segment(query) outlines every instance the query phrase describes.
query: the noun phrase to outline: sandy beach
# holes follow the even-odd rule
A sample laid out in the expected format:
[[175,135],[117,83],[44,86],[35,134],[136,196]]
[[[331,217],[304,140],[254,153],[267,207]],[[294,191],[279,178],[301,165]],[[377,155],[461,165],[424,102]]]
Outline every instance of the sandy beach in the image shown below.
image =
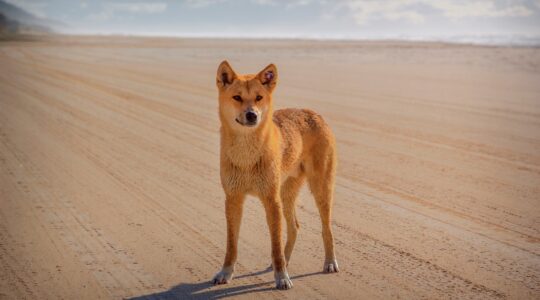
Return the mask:
[[[348,299],[540,299],[540,48],[494,47],[435,43],[143,38],[71,36],[0,42],[0,299],[173,299],[177,298]],[[300,194],[298,214],[301,228],[289,268],[295,287],[289,291],[275,291],[272,272],[266,270],[270,262],[270,242],[263,209],[257,198],[247,199],[241,231],[236,278],[228,285],[214,286],[209,282],[221,266],[225,251],[224,195],[219,180],[219,128],[215,74],[217,66],[225,58],[241,73],[255,73],[271,62],[277,65],[280,77],[274,100],[276,108],[295,107],[310,108],[322,114],[335,132],[339,152],[333,223],[340,274],[321,274],[324,255],[317,209],[307,187]]]

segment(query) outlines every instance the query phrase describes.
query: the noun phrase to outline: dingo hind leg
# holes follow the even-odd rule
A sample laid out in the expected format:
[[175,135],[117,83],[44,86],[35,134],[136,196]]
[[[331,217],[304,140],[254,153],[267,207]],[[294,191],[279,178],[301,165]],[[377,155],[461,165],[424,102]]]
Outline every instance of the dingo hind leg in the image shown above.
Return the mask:
[[281,188],[281,197],[283,204],[283,210],[286,222],[287,228],[287,241],[285,247],[285,257],[287,265],[289,264],[291,256],[295,243],[299,226],[296,214],[296,200],[300,189],[303,183],[305,178],[304,174],[300,174],[299,176],[295,177],[289,177],[283,184]]
[[339,270],[334,250],[334,242],[331,224],[331,220],[333,199],[335,175],[336,161],[333,145],[328,144],[326,145],[318,145],[312,156],[310,165],[307,175],[310,189],[314,197],[320,214],[322,226],[322,236],[324,244],[325,254],[325,259],[323,271],[329,273],[338,272]]

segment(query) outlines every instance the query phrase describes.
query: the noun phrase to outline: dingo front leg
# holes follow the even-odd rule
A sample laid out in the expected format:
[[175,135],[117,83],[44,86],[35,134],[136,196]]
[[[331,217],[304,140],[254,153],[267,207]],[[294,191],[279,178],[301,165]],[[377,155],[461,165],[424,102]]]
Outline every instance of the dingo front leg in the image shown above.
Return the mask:
[[243,208],[244,196],[242,195],[227,195],[225,205],[227,225],[227,248],[224,263],[221,271],[216,274],[213,279],[213,284],[225,284],[232,280],[234,271],[234,267],[237,257],[237,246]]
[[289,277],[286,267],[286,263],[283,250],[281,233],[282,231],[281,222],[283,215],[281,203],[278,196],[273,196],[262,199],[265,207],[266,216],[271,238],[272,256],[274,275],[277,289],[290,289],[293,285]]

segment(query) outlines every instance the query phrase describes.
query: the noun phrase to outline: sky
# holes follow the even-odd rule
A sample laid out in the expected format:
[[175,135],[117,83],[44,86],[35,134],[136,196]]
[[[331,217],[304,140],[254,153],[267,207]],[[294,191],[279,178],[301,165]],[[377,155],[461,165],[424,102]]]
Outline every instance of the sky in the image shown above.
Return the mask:
[[423,39],[458,37],[477,37],[540,38],[540,0],[352,0],[199,0],[116,1],[51,0],[6,0],[40,17],[56,20],[65,24],[63,31],[70,33],[95,34],[113,34],[179,36],[248,37],[350,38],[402,38]]

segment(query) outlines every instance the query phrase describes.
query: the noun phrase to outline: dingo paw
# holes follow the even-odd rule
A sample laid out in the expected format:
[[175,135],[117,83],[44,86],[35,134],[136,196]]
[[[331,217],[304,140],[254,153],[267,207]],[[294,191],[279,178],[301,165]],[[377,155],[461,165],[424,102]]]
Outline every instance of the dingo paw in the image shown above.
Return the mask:
[[282,290],[287,290],[292,288],[293,286],[293,284],[287,273],[288,272],[276,272],[275,277],[276,284],[276,288]]
[[222,284],[226,284],[230,282],[232,280],[233,276],[233,271],[224,269],[223,269],[215,275],[213,279],[213,283],[216,285]]
[[325,262],[323,270],[324,273],[334,273],[339,272],[339,269],[338,264],[336,259],[335,259]]

